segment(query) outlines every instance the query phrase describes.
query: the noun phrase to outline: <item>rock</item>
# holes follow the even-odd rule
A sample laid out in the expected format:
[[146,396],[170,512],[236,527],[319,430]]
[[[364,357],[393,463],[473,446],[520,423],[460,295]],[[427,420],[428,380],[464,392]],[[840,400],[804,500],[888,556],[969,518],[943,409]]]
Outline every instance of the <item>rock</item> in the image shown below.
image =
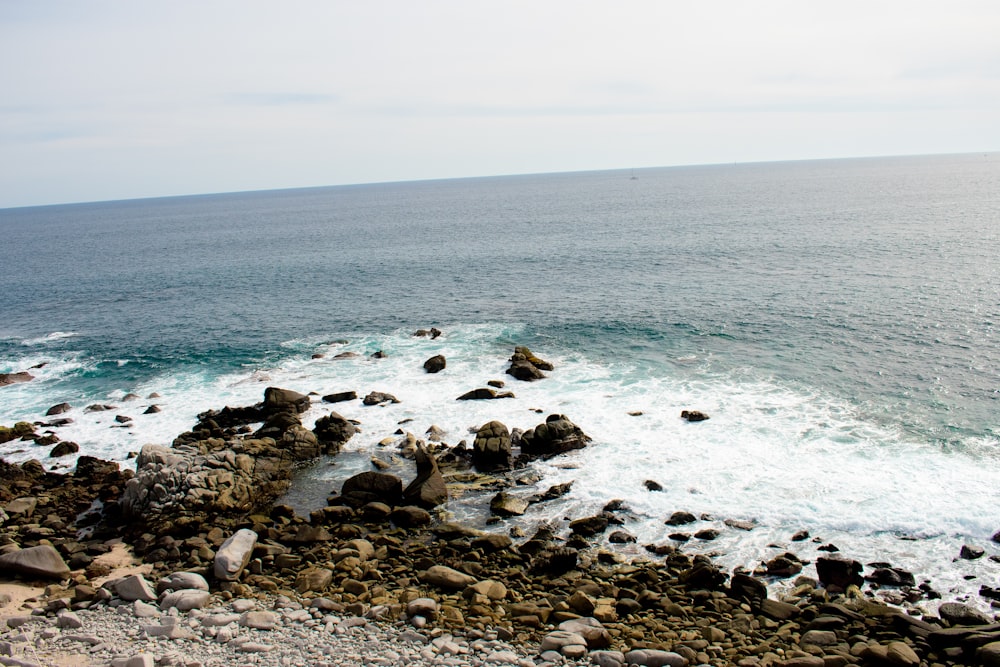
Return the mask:
[[397,398],[390,394],[382,392],[371,392],[363,398],[363,404],[367,406],[371,406],[390,403],[395,404],[400,402]]
[[50,416],[62,414],[70,411],[73,407],[68,403],[64,402],[59,404],[54,405],[46,411],[45,416]]
[[488,400],[506,398],[516,398],[512,392],[498,392],[494,389],[488,388],[477,388],[460,396],[455,400]]
[[703,412],[699,411],[695,411],[683,410],[681,413],[681,418],[689,422],[696,422],[703,421],[709,419],[709,416]]
[[[532,504],[550,501],[561,497],[570,492],[574,481],[568,482],[551,486],[543,493],[532,496],[527,501]],[[612,511],[607,509],[604,511]]]
[[58,613],[56,621],[56,626],[61,629],[79,629],[83,627],[83,623],[78,614],[70,611],[63,610]]
[[564,648],[568,646],[579,646],[586,647],[586,641],[584,637],[576,633],[563,630],[555,630],[544,636],[540,645],[540,651],[554,650],[562,653]]
[[437,602],[431,598],[421,597],[408,602],[406,610],[408,616],[421,616],[427,619],[434,619],[437,615],[439,610],[439,606]]
[[955,602],[950,602],[941,604],[938,609],[938,615],[951,626],[966,625],[986,625],[992,623],[992,619],[976,609],[967,605]]
[[960,558],[967,560],[975,560],[981,558],[985,553],[985,549],[966,544],[961,547],[960,554]]
[[476,583],[476,578],[446,566],[438,565],[434,565],[419,574],[419,579],[428,584],[437,586],[441,588],[453,590],[461,590]]
[[157,583],[157,591],[161,593],[168,590],[183,590],[187,589],[209,591],[209,584],[203,576],[194,572],[176,572],[161,578]]
[[239,621],[239,625],[246,628],[261,630],[272,630],[276,628],[279,621],[279,617],[276,613],[268,611],[247,611],[242,614]]
[[427,373],[438,373],[446,368],[446,358],[442,355],[435,355],[424,362],[423,367]]
[[519,516],[524,514],[529,506],[528,500],[509,495],[505,492],[498,492],[492,499],[490,503],[490,511],[492,515],[504,517]]
[[22,372],[6,373],[0,373],[0,387],[18,383],[28,382],[34,379],[34,376],[27,372],[23,371]]
[[976,651],[975,656],[977,663],[985,667],[1000,667],[1000,641],[996,641],[979,647]]
[[323,402],[332,403],[344,402],[358,399],[355,391],[345,391],[325,395],[321,398]]
[[298,573],[295,582],[295,590],[301,594],[309,592],[323,592],[331,585],[333,578],[333,573],[329,568],[313,566],[306,569]]
[[155,657],[149,653],[141,653],[131,657],[125,662],[124,667],[155,667]]
[[473,446],[472,461],[475,468],[480,472],[491,472],[511,469],[512,463],[512,452],[510,432],[504,424],[498,421],[491,421],[478,429]]
[[546,376],[535,366],[524,359],[516,359],[512,358],[511,365],[505,372],[519,380],[529,382],[545,378]]
[[211,595],[208,591],[189,589],[185,589],[176,591],[166,594],[160,602],[160,608],[164,611],[174,608],[182,612],[189,611],[193,609],[200,609],[206,606],[211,599]]
[[866,576],[864,580],[883,586],[892,586],[896,587],[911,586],[915,586],[915,578],[913,574],[905,570],[889,567],[877,567],[871,574]]
[[328,415],[320,418],[316,421],[313,431],[318,441],[323,447],[325,455],[334,455],[340,452],[342,446],[356,434],[358,429],[352,422],[335,412],[332,412]]
[[50,458],[58,458],[79,452],[79,446],[77,443],[70,441],[62,441],[55,446],[49,453]]
[[601,650],[590,652],[591,663],[597,667],[625,667],[625,657],[623,653],[619,651],[614,651]]
[[593,618],[589,617],[567,620],[559,624],[559,629],[565,631],[577,634],[584,638],[589,649],[602,649],[610,646],[612,639],[611,635],[600,622]]
[[69,576],[70,570],[56,549],[49,545],[40,545],[6,553],[0,555],[0,569],[9,572],[29,576],[53,579],[63,579]]
[[149,602],[157,599],[157,595],[152,585],[143,577],[139,575],[130,575],[115,582],[114,587],[115,593],[123,600],[131,602],[136,601],[140,601]]
[[653,480],[645,480],[644,483],[645,488],[650,491],[656,492],[660,492],[664,490],[664,487],[659,483]]
[[369,471],[352,476],[344,482],[341,491],[341,497],[344,502],[355,507],[360,507],[371,502],[382,502],[391,507],[399,505],[402,500],[403,489],[402,482],[399,477],[388,473]]
[[860,586],[863,582],[861,575],[863,567],[859,562],[837,557],[821,557],[816,560],[816,569],[820,583],[831,592],[845,592],[850,585]]
[[574,450],[584,448],[591,439],[582,430],[563,415],[554,414],[547,417],[545,422],[525,432],[521,439],[521,453],[530,457],[541,457],[546,458]]
[[501,582],[493,580],[483,580],[468,587],[465,591],[465,596],[468,598],[474,595],[482,595],[492,601],[500,601],[506,599],[508,592],[507,587]]
[[429,525],[432,519],[430,513],[426,510],[422,508],[414,506],[405,506],[394,509],[389,516],[390,520],[398,526],[406,528],[410,528]]
[[838,642],[837,634],[833,631],[827,630],[808,630],[801,636],[800,645],[831,646]]
[[417,469],[417,477],[402,491],[402,498],[403,502],[428,509],[432,509],[447,502],[448,494],[444,479],[438,467],[437,461],[424,445],[418,444],[415,455],[415,461]]
[[149,406],[144,410],[143,414],[155,414],[161,412],[161,408],[158,405],[154,404]]
[[665,523],[666,525],[673,526],[686,525],[695,522],[697,519],[692,513],[684,511],[675,511]]
[[613,544],[620,544],[637,543],[637,538],[626,531],[614,531],[608,538],[609,542]]
[[758,604],[767,597],[767,589],[765,584],[759,580],[742,573],[735,573],[732,578],[730,584],[730,596],[735,599],[747,600],[753,604]]
[[918,667],[921,663],[920,657],[916,653],[909,645],[901,641],[890,642],[887,648],[887,658],[890,663],[899,667]]
[[214,573],[217,578],[224,581],[235,581],[239,578],[249,561],[258,538],[257,533],[249,529],[240,529],[222,544],[216,554],[214,561]]
[[605,531],[608,528],[609,522],[607,517],[603,515],[597,515],[579,519],[570,522],[569,527],[574,534],[584,537],[591,537]]
[[8,516],[22,521],[32,517],[38,505],[38,498],[31,496],[25,496],[14,499],[5,505],[3,509]]
[[650,649],[631,650],[625,654],[625,660],[628,665],[637,665],[645,667],[687,667],[689,661],[679,654],[662,650]]
[[264,411],[269,414],[288,411],[296,413],[302,413],[309,409],[310,404],[310,400],[308,396],[291,390],[272,387],[265,388],[264,399]]

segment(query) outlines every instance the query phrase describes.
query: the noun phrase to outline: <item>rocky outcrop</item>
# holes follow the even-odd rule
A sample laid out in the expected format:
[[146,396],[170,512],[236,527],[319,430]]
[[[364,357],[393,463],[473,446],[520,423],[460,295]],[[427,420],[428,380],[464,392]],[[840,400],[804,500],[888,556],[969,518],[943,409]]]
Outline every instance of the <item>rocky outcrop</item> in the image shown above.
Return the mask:
[[18,383],[28,382],[34,379],[32,375],[25,371],[20,372],[8,373],[0,373],[0,387]]
[[331,414],[321,418],[316,421],[313,431],[322,447],[325,454],[330,455],[337,454],[345,443],[358,432],[355,424],[335,412],[331,412]]
[[545,422],[524,433],[521,438],[521,453],[530,458],[546,458],[574,450],[584,448],[592,439],[564,415],[554,414],[548,417]]
[[504,424],[498,421],[491,421],[478,429],[473,446],[472,461],[475,468],[481,472],[490,472],[510,469],[512,464],[512,449],[510,432]]

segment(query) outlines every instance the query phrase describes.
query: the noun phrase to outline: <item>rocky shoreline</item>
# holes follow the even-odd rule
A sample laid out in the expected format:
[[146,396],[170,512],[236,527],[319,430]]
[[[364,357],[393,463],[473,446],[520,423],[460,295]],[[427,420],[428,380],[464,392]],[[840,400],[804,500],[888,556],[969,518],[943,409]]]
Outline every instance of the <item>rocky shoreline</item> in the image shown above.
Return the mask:
[[[268,388],[260,405],[204,412],[192,430],[177,437],[171,448],[148,444],[137,456],[135,471],[82,455],[73,473],[53,474],[33,460],[17,466],[0,461],[0,573],[41,591],[19,608],[1,599],[0,664],[185,665],[405,664],[496,665],[714,665],[819,667],[873,664],[903,666],[964,664],[1000,665],[1000,623],[966,605],[946,602],[933,617],[905,607],[905,602],[935,594],[888,564],[861,578],[862,564],[834,554],[817,562],[817,579],[799,576],[779,600],[768,596],[768,579],[797,576],[803,568],[793,552],[778,556],[755,572],[723,572],[709,557],[685,554],[682,539],[646,546],[646,558],[632,561],[601,545],[608,529],[611,543],[629,543],[631,535],[617,527],[628,508],[611,497],[601,514],[573,519],[565,530],[543,527],[532,536],[481,531],[449,521],[442,509],[454,494],[480,492],[497,522],[569,491],[567,484],[531,498],[506,493],[515,473],[532,460],[586,447],[590,439],[564,415],[551,415],[528,432],[511,432],[499,421],[479,426],[473,443],[451,446],[401,431],[384,443],[415,464],[415,475],[409,483],[378,469],[356,475],[307,518],[277,502],[290,486],[296,470],[323,455],[336,454],[358,427],[333,411],[308,430],[298,418],[312,399],[288,390]],[[552,366],[520,347],[511,359],[510,374],[522,382],[543,379]],[[106,556],[124,548],[136,558],[141,571],[118,576]],[[888,606],[865,586],[893,587],[901,605]],[[681,527],[694,519],[679,512],[666,520]],[[505,397],[485,388],[465,400]],[[22,438],[31,436],[32,424],[7,429]],[[683,417],[696,422],[709,417],[694,410]],[[374,403],[395,400],[385,394],[365,397]],[[445,367],[442,358],[425,367],[431,373]]]

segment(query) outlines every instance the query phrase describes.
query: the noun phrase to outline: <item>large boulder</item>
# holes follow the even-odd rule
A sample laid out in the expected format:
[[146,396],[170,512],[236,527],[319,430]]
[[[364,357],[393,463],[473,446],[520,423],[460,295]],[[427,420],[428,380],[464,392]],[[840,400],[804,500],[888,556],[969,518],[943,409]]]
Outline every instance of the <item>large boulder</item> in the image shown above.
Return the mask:
[[442,355],[435,355],[424,362],[423,367],[427,373],[438,373],[446,368],[446,358]]
[[446,503],[449,498],[444,479],[439,469],[435,458],[424,445],[418,443],[415,455],[417,474],[416,478],[403,490],[402,497],[404,503],[430,509]]
[[265,388],[264,403],[265,412],[272,413],[290,411],[296,413],[302,413],[309,409],[310,404],[310,400],[308,396],[292,390],[284,389],[273,387]]
[[863,567],[858,561],[835,557],[819,557],[816,562],[816,569],[820,583],[832,593],[842,593],[851,585],[859,586],[864,583],[861,574]]
[[226,540],[220,547],[216,554],[214,562],[214,573],[217,579],[224,581],[235,581],[239,578],[249,561],[257,542],[258,537],[257,533],[249,529],[240,529]]
[[0,556],[0,572],[7,572],[27,576],[52,579],[66,579],[70,573],[70,569],[54,547],[47,545],[41,545],[6,553]]
[[401,479],[393,474],[369,471],[357,474],[345,481],[341,490],[341,499],[346,503],[355,507],[361,507],[371,502],[381,502],[391,507],[401,505],[403,488]]
[[481,472],[490,472],[510,469],[512,464],[512,450],[510,433],[506,425],[498,421],[491,421],[478,429],[473,446],[472,461],[475,468]]
[[563,415],[553,414],[548,417],[545,422],[524,433],[521,439],[521,453],[531,458],[541,457],[546,458],[572,450],[584,448],[591,439],[578,427]]
[[30,373],[23,371],[22,372],[6,373],[0,373],[0,387],[17,383],[27,382],[32,380],[35,378]]
[[328,416],[322,417],[316,421],[313,431],[327,456],[338,453],[344,443],[357,433],[357,426],[334,411]]
[[498,392],[494,389],[490,388],[478,388],[465,393],[457,398],[457,400],[488,400],[506,398],[515,398],[513,392]]

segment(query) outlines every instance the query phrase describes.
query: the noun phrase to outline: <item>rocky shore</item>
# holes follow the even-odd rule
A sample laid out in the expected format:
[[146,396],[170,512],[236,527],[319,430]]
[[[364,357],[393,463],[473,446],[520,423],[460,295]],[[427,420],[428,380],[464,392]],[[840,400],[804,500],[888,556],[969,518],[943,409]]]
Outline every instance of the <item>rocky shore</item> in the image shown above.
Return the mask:
[[[628,507],[611,497],[601,513],[523,536],[516,530],[483,531],[447,520],[447,500],[457,494],[480,493],[497,523],[570,491],[564,484],[532,498],[507,493],[516,473],[531,461],[586,447],[591,439],[565,415],[551,415],[523,434],[495,421],[478,426],[473,442],[450,445],[401,430],[384,443],[413,464],[410,482],[377,468],[354,476],[307,517],[279,503],[299,468],[338,451],[359,426],[332,411],[309,429],[299,420],[312,398],[271,387],[259,405],[208,411],[169,447],[148,444],[138,454],[134,470],[81,455],[72,474],[48,473],[40,463],[0,464],[0,574],[9,580],[0,593],[0,664],[9,665],[322,665],[671,665],[842,667],[849,665],[1000,665],[1000,623],[969,606],[946,601],[932,617],[907,607],[905,602],[934,594],[888,564],[862,577],[863,565],[833,553],[817,562],[817,579],[801,576],[801,561],[792,553],[782,554],[753,572],[723,572],[709,557],[685,554],[682,540],[646,545],[644,559],[626,559],[606,545],[635,541],[620,525]],[[522,381],[542,380],[553,366],[520,347],[511,359],[511,375]],[[871,585],[896,589],[899,604],[891,606],[871,594]],[[766,584],[778,576],[793,582],[777,599]],[[33,425],[18,423],[4,432],[31,438]],[[664,519],[679,526],[695,519],[680,512]],[[484,388],[466,401],[504,397]],[[364,397],[374,403],[395,400],[385,394]],[[445,366],[442,358],[425,367],[433,373]],[[709,416],[691,411],[684,419],[705,420]]]

